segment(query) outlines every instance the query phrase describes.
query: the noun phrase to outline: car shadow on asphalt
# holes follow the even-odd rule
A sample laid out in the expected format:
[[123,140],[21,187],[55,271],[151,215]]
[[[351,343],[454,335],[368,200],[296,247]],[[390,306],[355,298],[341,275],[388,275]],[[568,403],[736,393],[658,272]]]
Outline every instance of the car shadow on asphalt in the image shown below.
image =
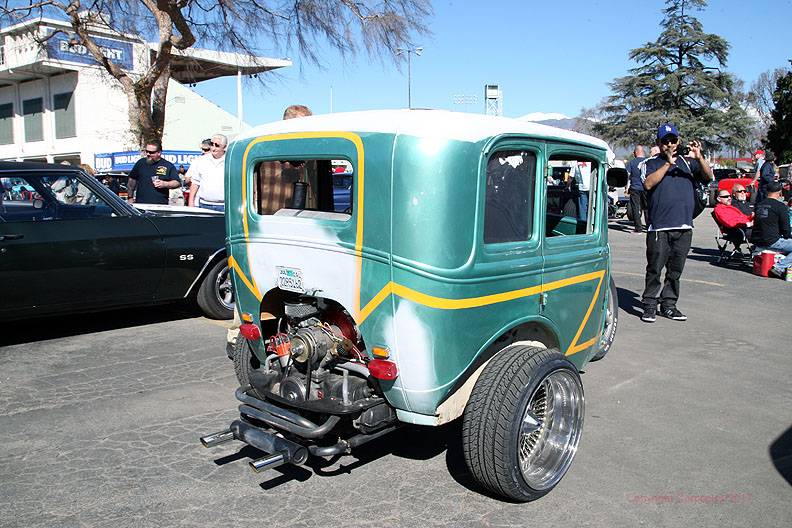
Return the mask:
[[173,304],[144,307],[127,308],[93,313],[70,314],[0,323],[0,347],[43,341],[60,338],[146,325],[157,323],[200,317],[202,313],[194,303],[178,302]]
[[774,466],[781,476],[785,479],[788,484],[792,485],[792,425],[770,445],[769,452],[772,462]]
[[[351,456],[337,456],[326,459],[321,457],[310,457],[304,466],[286,465],[275,468],[268,473],[261,473],[263,480],[259,485],[266,492],[291,481],[303,482],[314,477],[332,477],[344,474],[350,474],[357,469],[389,455],[404,459],[425,461],[435,458],[445,452],[445,463],[451,477],[459,484],[470,490],[497,498],[484,490],[476,483],[466,466],[462,449],[462,430],[461,418],[448,424],[436,427],[405,425],[391,433],[356,448]],[[237,452],[214,460],[215,464],[222,465],[243,460],[249,462],[267,455],[251,446],[245,446]]]

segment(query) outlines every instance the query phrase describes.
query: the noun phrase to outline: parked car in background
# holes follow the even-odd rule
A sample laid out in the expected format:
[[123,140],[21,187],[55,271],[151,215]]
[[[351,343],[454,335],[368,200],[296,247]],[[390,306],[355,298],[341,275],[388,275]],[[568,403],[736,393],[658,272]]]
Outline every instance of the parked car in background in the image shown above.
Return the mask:
[[353,176],[351,172],[334,172],[332,176],[333,180],[333,187],[334,209],[335,212],[345,213],[350,209],[352,201],[352,192]]
[[123,172],[107,172],[103,173],[97,173],[96,178],[114,193],[124,200],[128,198],[127,184],[128,178],[127,174]]
[[0,162],[0,181],[29,187],[33,191],[0,199],[0,276],[4,280],[0,302],[0,321],[78,311],[97,311],[114,307],[163,303],[193,297],[207,316],[219,319],[233,318],[234,296],[229,276],[225,248],[224,214],[203,210],[182,208],[132,207],[97,180],[76,167],[27,162]]

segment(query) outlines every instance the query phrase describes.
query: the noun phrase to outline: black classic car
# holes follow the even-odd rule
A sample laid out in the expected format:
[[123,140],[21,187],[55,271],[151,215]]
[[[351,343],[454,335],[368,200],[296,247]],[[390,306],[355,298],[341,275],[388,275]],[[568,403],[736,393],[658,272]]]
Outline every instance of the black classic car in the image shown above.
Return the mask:
[[[0,162],[0,321],[78,311],[94,311],[123,306],[165,303],[185,298],[194,298],[204,313],[211,318],[228,319],[233,318],[234,302],[225,249],[225,222],[222,213],[191,208],[131,206],[95,179],[76,167],[28,162]],[[12,184],[17,188],[24,186],[28,193],[12,192]]]

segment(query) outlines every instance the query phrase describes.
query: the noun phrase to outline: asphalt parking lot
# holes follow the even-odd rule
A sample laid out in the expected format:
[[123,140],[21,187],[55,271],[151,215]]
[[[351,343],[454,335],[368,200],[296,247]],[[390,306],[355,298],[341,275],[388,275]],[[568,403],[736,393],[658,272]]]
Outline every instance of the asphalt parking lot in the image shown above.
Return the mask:
[[184,306],[65,317],[0,326],[0,527],[181,526],[599,526],[736,526],[789,527],[792,522],[792,356],[790,344],[792,283],[755,277],[746,269],[713,266],[715,227],[707,212],[698,219],[693,246],[683,278],[679,308],[691,318],[683,323],[659,318],[655,324],[642,324],[636,304],[643,287],[644,239],[615,222],[611,228],[614,274],[619,290],[620,322],[615,345],[605,360],[588,365],[583,376],[587,407],[583,438],[573,466],[554,492],[531,504],[509,504],[479,493],[470,481],[457,446],[458,425],[438,429],[410,427],[363,447],[357,454],[325,466],[279,468],[256,476],[246,463],[260,454],[235,442],[204,450],[198,436],[222,429],[236,416],[234,369],[223,351],[227,325],[208,320]]

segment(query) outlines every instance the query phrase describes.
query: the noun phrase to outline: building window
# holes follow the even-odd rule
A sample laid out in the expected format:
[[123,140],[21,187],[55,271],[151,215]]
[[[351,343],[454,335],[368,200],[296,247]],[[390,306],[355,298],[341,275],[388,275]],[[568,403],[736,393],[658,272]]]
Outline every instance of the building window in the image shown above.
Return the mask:
[[36,98],[23,101],[24,132],[26,142],[43,141],[43,98]]
[[14,142],[13,133],[13,121],[14,115],[12,102],[0,105],[0,144],[11,144]]
[[55,122],[55,135],[57,139],[63,138],[76,137],[76,126],[74,102],[74,92],[55,94],[53,100],[53,106]]

